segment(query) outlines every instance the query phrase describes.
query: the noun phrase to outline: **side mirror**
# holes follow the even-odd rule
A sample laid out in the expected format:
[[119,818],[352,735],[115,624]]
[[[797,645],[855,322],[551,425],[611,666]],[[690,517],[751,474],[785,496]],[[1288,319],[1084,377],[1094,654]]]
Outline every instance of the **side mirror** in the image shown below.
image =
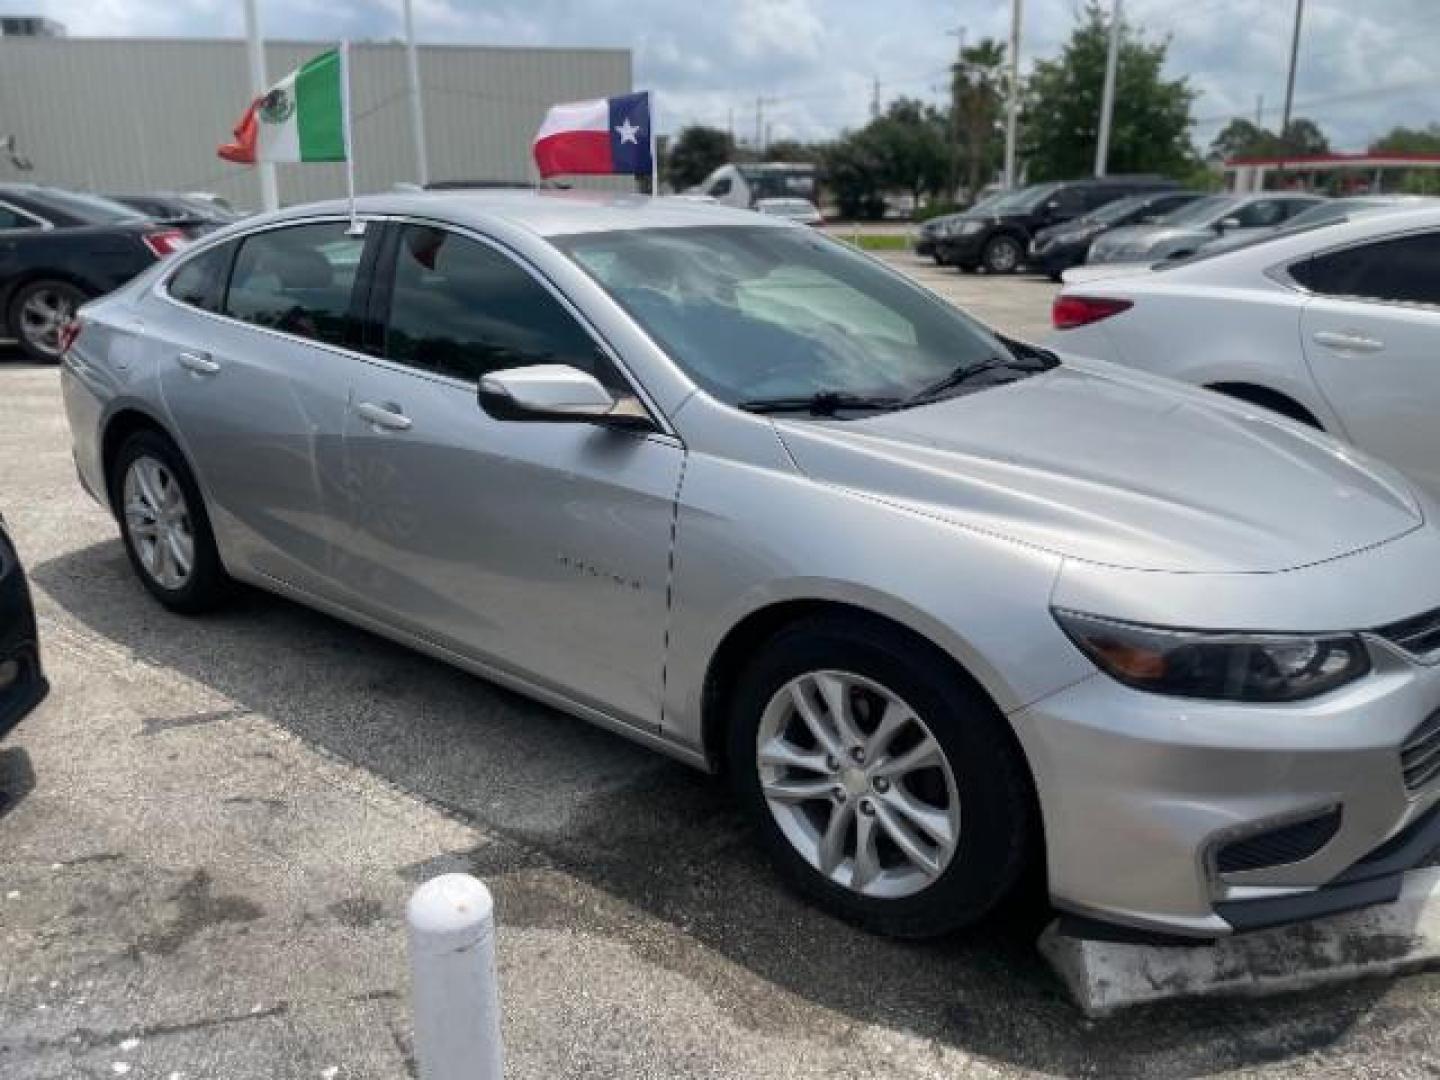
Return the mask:
[[618,399],[593,376],[570,365],[544,364],[500,370],[484,375],[479,382],[478,396],[481,407],[496,419],[527,422],[579,422],[621,427],[649,429],[654,426],[642,405],[634,398]]
[[1228,217],[1221,220],[1218,224],[1218,230],[1222,235],[1227,232],[1241,228],[1241,223],[1239,219],[1235,217]]

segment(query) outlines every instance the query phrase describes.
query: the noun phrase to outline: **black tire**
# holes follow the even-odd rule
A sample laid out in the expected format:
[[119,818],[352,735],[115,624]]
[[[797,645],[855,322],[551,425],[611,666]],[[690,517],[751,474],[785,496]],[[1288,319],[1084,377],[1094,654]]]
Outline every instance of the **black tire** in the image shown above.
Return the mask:
[[[202,495],[182,454],[169,438],[155,430],[142,430],[132,435],[122,444],[112,463],[108,480],[112,503],[129,560],[139,580],[161,604],[174,612],[190,615],[213,610],[229,597],[234,585],[222,565]],[[161,463],[178,485],[184,498],[186,515],[193,542],[193,562],[188,576],[179,587],[166,587],[145,567],[127,522],[124,501],[125,479],[133,463],[144,456]]]
[[1025,254],[1023,246],[1013,236],[1002,235],[991,238],[985,246],[982,256],[982,262],[988,273],[995,274],[1008,274],[1015,273],[1023,263]]
[[[926,938],[950,933],[980,920],[1015,888],[1038,845],[1035,803],[1029,773],[1005,721],[983,690],[939,651],[888,624],[861,618],[823,616],[802,620],[778,632],[740,674],[732,700],[727,749],[730,779],[740,806],[780,874],[791,887],[830,912],[870,930],[895,937]],[[762,792],[756,749],[763,714],[772,697],[791,680],[807,672],[828,669],[856,674],[887,687],[917,712],[941,747],[954,775],[959,796],[961,828],[952,860],[930,884],[908,896],[886,899],[865,896],[829,879],[793,846],[771,812]]]
[[31,360],[42,363],[58,363],[62,357],[58,347],[58,325],[41,336],[26,324],[24,314],[26,307],[37,297],[53,296],[68,313],[68,317],[59,322],[67,321],[81,305],[90,298],[86,292],[73,284],[62,280],[40,279],[23,284],[12,297],[6,315],[7,334],[17,342],[20,349]]

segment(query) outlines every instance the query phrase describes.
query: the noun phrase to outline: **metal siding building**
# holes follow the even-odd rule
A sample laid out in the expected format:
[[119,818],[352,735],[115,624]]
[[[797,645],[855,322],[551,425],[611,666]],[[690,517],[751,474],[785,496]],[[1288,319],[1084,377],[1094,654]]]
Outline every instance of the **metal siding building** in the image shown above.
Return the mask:
[[[242,40],[0,38],[0,135],[14,135],[17,151],[33,162],[33,171],[20,173],[0,158],[0,180],[26,180],[100,192],[199,190],[218,192],[244,208],[261,205],[256,171],[221,161],[215,154],[251,100],[245,44]],[[530,142],[549,104],[629,92],[633,81],[629,50],[421,46],[419,58],[431,179],[534,180]],[[377,191],[416,178],[402,43],[351,44],[353,136],[357,192]],[[295,203],[344,194],[344,166],[339,164],[277,165],[281,203]],[[273,82],[334,42],[267,42],[267,73]],[[601,181],[631,189],[631,180]]]

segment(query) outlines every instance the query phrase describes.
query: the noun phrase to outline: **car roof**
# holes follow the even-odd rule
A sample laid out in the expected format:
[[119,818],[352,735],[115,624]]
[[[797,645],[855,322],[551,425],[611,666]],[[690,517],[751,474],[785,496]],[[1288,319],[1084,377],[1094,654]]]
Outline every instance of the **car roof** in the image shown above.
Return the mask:
[[[788,223],[744,209],[737,209],[690,199],[588,191],[530,191],[485,189],[471,190],[384,193],[356,198],[356,210],[361,213],[409,215],[442,218],[454,223],[480,225],[499,221],[545,237],[586,233],[662,228],[721,226],[788,228]],[[247,219],[246,225],[321,214],[347,213],[350,205],[345,199],[291,207],[274,215]]]

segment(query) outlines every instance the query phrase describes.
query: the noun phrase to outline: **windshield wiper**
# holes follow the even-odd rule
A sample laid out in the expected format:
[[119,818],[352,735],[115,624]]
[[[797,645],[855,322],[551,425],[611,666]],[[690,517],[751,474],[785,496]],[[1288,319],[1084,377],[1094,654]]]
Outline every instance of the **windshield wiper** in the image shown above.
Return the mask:
[[1009,371],[1026,374],[1035,373],[1048,370],[1060,362],[1057,357],[1047,351],[1000,338],[1013,352],[1011,356],[993,355],[978,363],[961,365],[939,380],[921,389],[904,400],[900,406],[906,408],[931,402],[951,391],[963,386],[982,376],[998,371]]
[[867,410],[882,411],[900,407],[904,402],[899,398],[858,395],[839,391],[823,390],[807,396],[800,396],[742,401],[737,405],[741,409],[755,413],[774,413],[795,412],[824,417],[834,416],[838,410]]

